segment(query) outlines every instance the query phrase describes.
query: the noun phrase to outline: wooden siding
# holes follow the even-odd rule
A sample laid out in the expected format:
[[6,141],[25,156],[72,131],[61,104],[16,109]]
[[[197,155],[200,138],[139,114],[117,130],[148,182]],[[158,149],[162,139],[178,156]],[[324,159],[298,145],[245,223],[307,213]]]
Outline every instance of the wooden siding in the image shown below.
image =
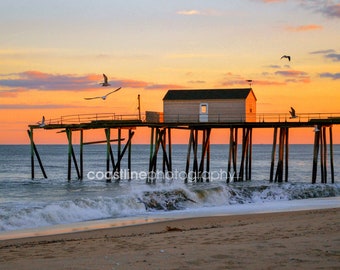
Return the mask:
[[[256,121],[256,98],[252,89],[241,89],[237,91],[234,89],[226,90],[186,90],[169,90],[164,99],[163,102],[164,122],[180,123],[191,122],[200,122],[200,105],[203,103],[208,105],[208,122],[252,122]],[[238,98],[234,95],[242,93],[243,95]],[[222,93],[226,98],[221,98]],[[247,90],[247,95],[243,94]],[[198,96],[203,96],[203,98],[198,98]],[[211,94],[210,98],[206,95]]]
[[[182,101],[178,100],[174,101],[164,101],[164,122],[199,122],[199,111],[201,103],[208,103],[208,122],[238,122],[253,121],[256,116],[256,104],[254,100],[249,100],[248,105],[248,112],[247,109],[247,103],[243,100],[237,100],[196,100],[192,101],[188,100]],[[250,108],[252,108],[253,113],[250,113]]]

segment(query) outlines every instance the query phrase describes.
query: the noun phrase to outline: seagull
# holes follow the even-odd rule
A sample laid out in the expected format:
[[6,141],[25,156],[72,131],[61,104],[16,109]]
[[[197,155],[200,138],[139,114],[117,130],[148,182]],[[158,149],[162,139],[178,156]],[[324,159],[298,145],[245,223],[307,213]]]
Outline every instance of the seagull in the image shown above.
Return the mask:
[[291,56],[285,55],[284,55],[279,59],[286,58],[290,61],[291,61]]
[[122,88],[120,87],[110,92],[103,96],[92,97],[88,98],[84,98],[85,100],[89,100],[101,98],[101,99],[106,100],[107,96],[111,94],[120,90]]
[[99,84],[103,85],[101,86],[107,87],[105,86],[110,86],[109,82],[108,84],[108,79],[106,75],[104,74],[103,73],[104,82]]
[[314,132],[319,132],[320,130],[317,124],[316,126],[315,124],[314,128]]
[[43,115],[42,118],[41,122],[37,122],[37,123],[39,126],[40,127],[44,127],[45,125],[45,118]]
[[291,116],[290,118],[297,118],[297,116],[295,112],[295,110],[292,106],[291,108],[291,112],[290,110],[289,112]]

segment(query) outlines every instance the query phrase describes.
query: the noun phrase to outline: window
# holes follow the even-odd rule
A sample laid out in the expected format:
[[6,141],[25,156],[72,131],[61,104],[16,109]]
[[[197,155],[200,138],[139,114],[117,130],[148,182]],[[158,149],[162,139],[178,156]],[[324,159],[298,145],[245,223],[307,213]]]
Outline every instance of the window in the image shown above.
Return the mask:
[[207,112],[207,104],[201,104],[201,112],[202,114],[206,114]]

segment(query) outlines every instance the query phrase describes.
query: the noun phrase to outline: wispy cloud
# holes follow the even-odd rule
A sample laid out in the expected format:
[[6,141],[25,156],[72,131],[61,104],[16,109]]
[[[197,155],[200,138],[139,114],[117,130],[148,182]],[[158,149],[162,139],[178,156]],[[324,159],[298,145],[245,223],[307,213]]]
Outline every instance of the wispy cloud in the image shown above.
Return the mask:
[[310,52],[310,54],[324,54],[335,53],[335,50],[331,49],[326,49],[328,50],[321,50]]
[[84,106],[71,105],[57,104],[1,104],[0,106],[0,110],[19,110],[38,109],[55,109],[74,108],[83,108]]
[[[253,80],[252,83],[253,86],[277,86],[284,85],[287,83],[283,82],[270,80]],[[248,87],[249,83],[245,80],[227,80],[221,83],[224,86],[230,86],[247,85]]]
[[285,28],[287,31],[294,32],[302,32],[309,31],[322,30],[323,28],[322,26],[314,24],[310,24],[308,25],[292,26],[288,26]]
[[293,70],[279,70],[281,71],[276,71],[275,74],[286,78],[285,81],[291,83],[310,83],[310,77],[307,73],[303,71]]
[[[240,75],[234,74],[230,72],[229,72],[225,74],[225,78],[222,80],[221,85],[224,86],[228,87],[239,86],[245,86],[245,85],[249,86],[249,82],[247,80],[250,78],[246,78]],[[259,79],[255,79],[251,81],[253,86],[259,85],[264,86],[270,86],[277,85],[275,86],[285,85],[285,82],[282,82],[274,80]]]
[[177,89],[182,89],[186,88],[185,86],[173,84],[151,84],[145,87],[146,90],[160,90]]
[[322,50],[310,52],[310,54],[319,54],[323,55],[324,58],[332,60],[334,62],[340,62],[340,54],[338,53],[336,53],[336,51],[332,49],[327,49],[329,50]]
[[325,59],[326,58],[330,59],[335,62],[340,62],[340,54],[334,53],[329,54],[325,55]]
[[191,16],[199,15],[204,16],[217,16],[221,15],[221,12],[213,9],[209,9],[201,10],[192,9],[190,10],[181,10],[176,12],[176,14],[180,15]]
[[11,74],[7,74],[7,78],[0,79],[0,86],[20,90],[26,89],[27,90],[50,90],[55,91],[60,90],[83,91],[87,89],[93,88],[96,83],[100,81],[100,76],[92,74],[92,75],[79,76],[68,74],[50,74],[38,71],[26,71],[21,73]]
[[[5,74],[0,75],[0,86],[5,90],[0,90],[0,96],[5,97],[15,97],[18,93],[31,90],[46,91],[93,91],[98,89],[100,83],[103,79],[102,74],[90,74],[82,76],[69,74],[51,74],[38,71],[27,71],[19,73]],[[112,77],[111,79],[109,76],[109,82],[112,87],[142,88],[147,89],[163,89],[168,87],[171,88],[183,88],[183,86],[154,83],[145,81],[128,79],[120,79]]]
[[286,0],[260,0],[264,3],[273,3],[286,2]]
[[339,1],[330,0],[324,1],[326,0],[300,0],[300,5],[305,8],[324,15],[327,17],[332,18],[340,18],[340,3],[337,2]]
[[340,18],[340,3],[336,4],[332,4],[326,5],[324,7],[320,8],[320,12],[329,17],[338,18]]
[[334,80],[336,80],[340,79],[340,73],[334,73],[324,72],[326,73],[322,73],[318,75],[322,78],[330,78]]

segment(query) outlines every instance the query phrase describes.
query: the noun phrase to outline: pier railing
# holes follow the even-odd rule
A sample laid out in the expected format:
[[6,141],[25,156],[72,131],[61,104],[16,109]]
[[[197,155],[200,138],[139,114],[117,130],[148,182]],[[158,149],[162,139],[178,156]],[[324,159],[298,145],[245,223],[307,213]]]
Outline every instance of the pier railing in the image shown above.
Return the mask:
[[50,119],[46,119],[46,124],[49,125],[57,125],[78,124],[89,123],[99,121],[121,121],[140,120],[138,114],[128,114],[122,115],[124,114],[108,113],[97,113],[95,114],[78,114],[61,116],[57,118]]
[[[300,113],[294,119],[287,113],[260,113],[243,116],[228,114],[209,114],[208,118],[206,118],[206,121],[202,121],[199,114],[195,113],[196,114],[180,114],[166,115],[164,118],[164,122],[169,123],[188,123],[211,122],[217,123],[250,122],[261,123],[268,122],[308,122],[312,120],[329,120],[336,119],[338,122],[340,119],[340,113]],[[131,114],[101,113],[97,113],[93,114],[78,114],[61,116],[57,118],[46,119],[45,124],[48,125],[86,124],[98,121],[131,121],[135,120],[137,121],[146,122],[145,115]]]

